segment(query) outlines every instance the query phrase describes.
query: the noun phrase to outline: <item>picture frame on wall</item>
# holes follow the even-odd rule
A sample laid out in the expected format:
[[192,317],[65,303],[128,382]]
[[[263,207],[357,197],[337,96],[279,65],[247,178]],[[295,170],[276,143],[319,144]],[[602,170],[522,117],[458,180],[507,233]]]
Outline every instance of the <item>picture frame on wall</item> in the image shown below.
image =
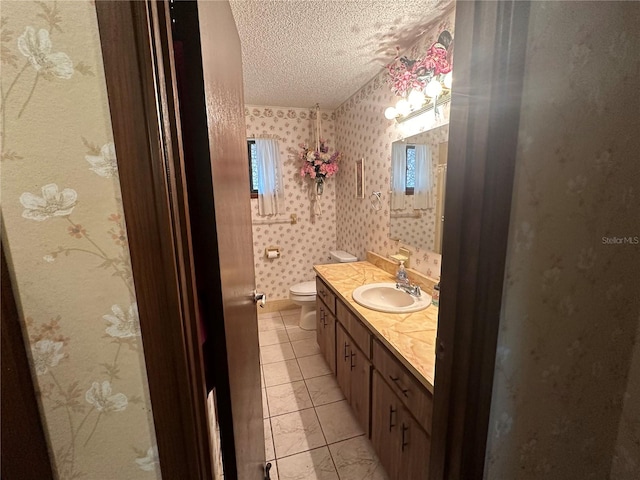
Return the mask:
[[355,197],[360,199],[364,199],[364,158],[355,161]]

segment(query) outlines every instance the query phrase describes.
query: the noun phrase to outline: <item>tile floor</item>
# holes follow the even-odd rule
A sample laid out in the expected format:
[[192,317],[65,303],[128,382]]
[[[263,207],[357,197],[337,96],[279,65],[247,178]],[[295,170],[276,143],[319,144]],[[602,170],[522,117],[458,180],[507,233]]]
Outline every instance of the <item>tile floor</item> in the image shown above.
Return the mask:
[[265,431],[266,459],[272,463],[271,478],[279,480],[389,480],[375,454],[369,441],[355,419],[332,373],[320,353],[314,331],[306,331],[298,328],[299,310],[288,310],[258,315],[261,361],[263,411]]

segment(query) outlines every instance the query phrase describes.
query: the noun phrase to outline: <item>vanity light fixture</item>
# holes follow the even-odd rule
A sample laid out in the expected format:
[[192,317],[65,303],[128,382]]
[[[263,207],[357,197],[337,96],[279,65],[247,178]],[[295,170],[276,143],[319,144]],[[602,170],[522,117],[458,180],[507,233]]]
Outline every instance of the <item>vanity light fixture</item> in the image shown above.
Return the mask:
[[396,108],[390,107],[386,109],[384,115],[389,120],[394,120],[398,123],[401,123],[418,116],[435,108],[436,110],[436,115],[438,115],[438,107],[445,104],[451,100],[451,93],[449,89],[443,89],[443,93],[433,98],[425,98],[425,102],[417,107],[411,108],[409,112],[405,114],[401,114]]
[[449,100],[452,83],[453,53],[453,37],[449,31],[444,30],[422,58],[412,59],[398,54],[392,63],[387,66],[392,91],[401,98],[394,107],[388,107],[384,113],[386,119],[400,122],[434,108],[437,116],[438,112],[437,106],[443,102],[439,100],[445,97]]
[[406,99],[402,99],[398,101],[395,107],[388,107],[384,113],[386,119],[401,122],[414,117],[445,103],[451,99],[451,94],[452,74],[450,72],[445,75],[432,78],[423,89],[412,89]]
[[443,87],[441,83],[437,79],[433,78],[425,87],[425,95],[430,98],[435,98],[439,96],[443,91]]
[[443,84],[445,88],[450,89],[451,89],[452,85],[452,72],[450,72],[446,74],[443,80]]

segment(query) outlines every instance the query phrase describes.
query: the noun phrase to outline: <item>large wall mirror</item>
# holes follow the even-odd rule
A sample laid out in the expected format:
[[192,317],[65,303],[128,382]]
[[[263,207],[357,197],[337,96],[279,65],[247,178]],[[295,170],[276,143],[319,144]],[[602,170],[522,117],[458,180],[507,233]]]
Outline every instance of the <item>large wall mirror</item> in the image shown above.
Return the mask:
[[392,143],[391,160],[390,217],[390,238],[399,240],[404,244],[422,249],[441,253],[445,187],[449,126],[444,125]]

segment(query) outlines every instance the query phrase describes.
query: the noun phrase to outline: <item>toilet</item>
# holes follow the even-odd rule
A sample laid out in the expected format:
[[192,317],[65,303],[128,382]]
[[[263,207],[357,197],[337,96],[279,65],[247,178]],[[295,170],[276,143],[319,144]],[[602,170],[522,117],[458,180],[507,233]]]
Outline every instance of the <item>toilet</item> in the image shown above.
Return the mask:
[[[307,330],[315,330],[316,326],[315,310],[316,310],[316,281],[308,281],[292,285],[289,290],[289,297],[291,301],[297,305],[301,306],[301,313],[299,323],[300,328]],[[356,257],[344,251],[330,251],[329,253],[333,263],[345,263],[359,261]]]

